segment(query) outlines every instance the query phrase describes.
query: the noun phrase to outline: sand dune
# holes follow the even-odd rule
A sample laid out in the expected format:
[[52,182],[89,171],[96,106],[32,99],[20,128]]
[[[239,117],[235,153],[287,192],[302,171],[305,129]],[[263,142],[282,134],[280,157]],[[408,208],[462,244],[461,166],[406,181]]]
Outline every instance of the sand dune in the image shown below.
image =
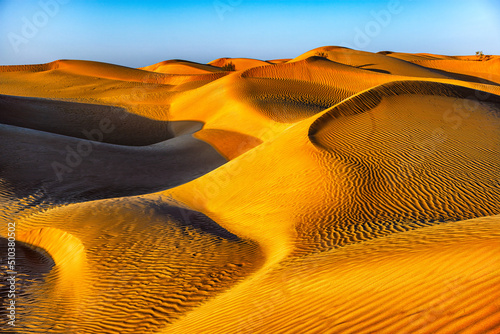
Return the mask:
[[224,164],[227,160],[207,143],[197,139],[188,133],[147,146],[130,146],[109,144],[102,141],[81,139],[5,125],[0,125],[0,131],[2,138],[0,145],[3,153],[0,157],[0,177],[15,185],[17,194],[27,195],[35,189],[42,190],[44,195],[57,202],[64,201],[86,200],[121,196],[135,195],[168,188],[190,181]]
[[235,70],[243,70],[255,67],[270,65],[272,63],[271,62],[254,59],[246,58],[220,58],[210,62],[209,65],[220,67],[222,67],[231,63],[235,66]]
[[[492,60],[482,61],[446,60],[425,60],[413,61],[413,63],[430,68],[432,68],[452,73],[459,79],[492,84],[500,84],[500,77],[498,74],[500,71],[500,59],[498,58]],[[475,78],[479,79],[474,80]]]
[[[10,66],[2,66],[0,69],[1,72],[42,72],[54,70],[58,70],[73,74],[88,76],[128,81],[138,81],[142,82],[144,79],[144,71],[139,70],[117,65],[90,61],[74,60],[58,60],[48,64],[32,65]],[[150,80],[152,81],[156,79],[159,80],[164,77],[160,74],[148,74],[152,76]]]
[[[79,138],[121,145],[141,146],[152,144],[169,139],[182,134],[198,131],[203,126],[198,122],[172,122],[155,120],[129,113],[123,108],[104,105],[79,103],[45,99],[20,97],[0,95],[0,123]],[[144,131],[138,132],[139,128]]]
[[[155,332],[184,313],[200,305],[212,296],[232,285],[252,272],[262,261],[262,256],[256,244],[243,240],[223,229],[204,215],[158,201],[113,199],[105,201],[90,202],[54,209],[46,213],[36,214],[24,220],[17,233],[20,241],[25,242],[35,248],[41,247],[47,252],[59,252],[52,256],[56,267],[32,288],[38,298],[36,310],[27,310],[19,315],[24,321],[24,328],[42,332],[117,332],[122,333]],[[58,296],[55,300],[42,292],[46,291]],[[55,321],[60,321],[59,330],[53,328]],[[71,245],[70,241],[76,243],[77,247]],[[66,253],[61,253],[60,249],[66,249]],[[61,228],[66,233],[61,236]]]
[[388,56],[408,61],[427,68],[439,70],[451,77],[461,80],[492,84],[499,84],[500,79],[498,75],[500,63],[500,58],[497,56],[485,55],[487,56],[446,56],[423,54],[404,54],[391,52],[385,54]]
[[[57,61],[49,64],[0,67],[0,206],[0,221],[16,224],[18,283],[16,332],[23,333],[500,333],[500,278],[500,92],[497,55],[481,62],[474,56],[449,56],[388,52],[370,53],[338,47],[320,47],[292,59],[263,61],[243,58],[220,58],[206,65],[177,59],[135,69],[88,61]],[[5,228],[0,234],[1,266],[6,270],[7,236]],[[1,288],[0,296],[7,301],[8,288]],[[231,61],[236,71],[221,69]],[[5,306],[0,312],[6,318]]]
[[279,64],[287,62],[293,59],[287,58],[285,59],[278,59],[268,60],[269,63],[275,64]]
[[162,62],[141,68],[143,70],[156,72],[170,74],[203,74],[222,71],[220,68],[213,66],[186,61],[180,60],[168,60]]
[[252,277],[244,283],[194,311],[179,321],[165,328],[163,333],[235,333],[454,333],[462,331],[469,333],[496,333],[500,325],[500,310],[495,301],[500,269],[497,263],[500,243],[498,237],[499,216],[495,216],[428,227],[405,233],[400,233],[366,242],[353,244],[339,249],[288,260],[257,277]]
[[168,100],[172,94],[171,90],[181,90],[196,88],[211,81],[226,76],[226,72],[213,73],[192,75],[193,74],[166,74],[103,63],[87,61],[67,60],[60,60],[48,64],[36,65],[6,66],[0,66],[0,83],[2,94],[22,96],[79,99],[89,100],[106,98],[110,102],[126,104],[134,103],[148,103],[153,97],[157,100]]
[[290,61],[299,61],[312,56],[317,56],[321,54],[328,57],[328,59],[344,64],[358,68],[364,69],[370,71],[396,75],[400,75],[418,77],[436,78],[437,79],[446,77],[429,69],[395,58],[386,56],[381,54],[377,54],[344,48],[338,47],[322,47],[306,52]]

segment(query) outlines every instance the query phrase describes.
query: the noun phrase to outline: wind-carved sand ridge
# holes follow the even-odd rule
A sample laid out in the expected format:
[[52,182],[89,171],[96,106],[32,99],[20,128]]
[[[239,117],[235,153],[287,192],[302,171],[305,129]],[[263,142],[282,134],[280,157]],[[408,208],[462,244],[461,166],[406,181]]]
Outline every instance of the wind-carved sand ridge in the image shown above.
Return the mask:
[[[371,53],[336,47],[321,47],[292,59],[266,60],[220,58],[205,65],[183,60],[170,60],[136,69],[88,61],[64,60],[42,65],[0,66],[0,124],[2,155],[0,159],[0,221],[16,223],[18,287],[16,333],[500,333],[500,134],[500,88],[498,56],[479,58],[385,52]],[[2,270],[7,249],[7,230],[1,230]],[[0,290],[1,297],[7,301],[7,289]],[[235,64],[235,71],[227,71],[229,62]],[[10,329],[3,321],[2,330]]]

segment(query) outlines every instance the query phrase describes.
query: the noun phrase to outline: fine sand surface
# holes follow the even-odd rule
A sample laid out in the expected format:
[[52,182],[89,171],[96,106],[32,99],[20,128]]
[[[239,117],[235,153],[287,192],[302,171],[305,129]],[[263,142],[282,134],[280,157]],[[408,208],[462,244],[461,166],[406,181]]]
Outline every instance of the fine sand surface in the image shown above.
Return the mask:
[[[7,325],[8,287],[1,285],[1,331],[19,333],[500,333],[500,57],[450,56],[388,52],[372,53],[331,46],[318,48],[291,59],[261,60],[242,58],[220,58],[205,65],[183,60],[169,60],[137,69],[91,61],[61,60],[39,65],[0,66],[0,201],[2,281],[7,277],[7,223],[16,224],[16,328]],[[226,70],[231,62],[236,71]]]

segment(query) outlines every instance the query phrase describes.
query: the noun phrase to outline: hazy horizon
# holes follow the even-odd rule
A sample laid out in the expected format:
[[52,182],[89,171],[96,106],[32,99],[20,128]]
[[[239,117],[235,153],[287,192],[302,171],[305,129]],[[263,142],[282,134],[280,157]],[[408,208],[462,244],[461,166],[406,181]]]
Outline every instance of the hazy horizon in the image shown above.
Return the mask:
[[470,1],[445,1],[375,0],[362,2],[330,1],[261,1],[229,0],[169,2],[159,1],[140,2],[132,1],[112,1],[52,0],[28,1],[0,0],[0,28],[2,35],[0,46],[0,65],[43,63],[61,59],[75,59],[101,61],[132,67],[140,67],[170,59],[181,59],[204,63],[223,57],[242,57],[262,59],[274,59],[295,57],[314,48],[329,45],[344,46],[372,52],[389,51],[414,53],[423,52],[450,55],[469,55],[479,51],[489,54],[500,54],[500,4],[492,0]]

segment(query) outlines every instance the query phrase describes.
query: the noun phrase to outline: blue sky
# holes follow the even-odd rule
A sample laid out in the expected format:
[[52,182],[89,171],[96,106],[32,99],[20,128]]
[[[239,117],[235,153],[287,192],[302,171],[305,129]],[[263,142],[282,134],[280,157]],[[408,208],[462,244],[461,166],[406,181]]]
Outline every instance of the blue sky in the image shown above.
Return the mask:
[[486,54],[500,54],[500,0],[437,0],[305,1],[288,0],[284,1],[218,0],[196,1],[159,1],[31,0],[0,0],[0,65],[50,62],[57,59],[81,59],[101,61],[134,67],[144,66],[169,59],[183,59],[205,63],[220,57],[246,57],[262,59],[292,58],[318,46],[339,45],[374,52],[384,50],[406,52],[423,52],[453,55],[473,54],[480,49]]

